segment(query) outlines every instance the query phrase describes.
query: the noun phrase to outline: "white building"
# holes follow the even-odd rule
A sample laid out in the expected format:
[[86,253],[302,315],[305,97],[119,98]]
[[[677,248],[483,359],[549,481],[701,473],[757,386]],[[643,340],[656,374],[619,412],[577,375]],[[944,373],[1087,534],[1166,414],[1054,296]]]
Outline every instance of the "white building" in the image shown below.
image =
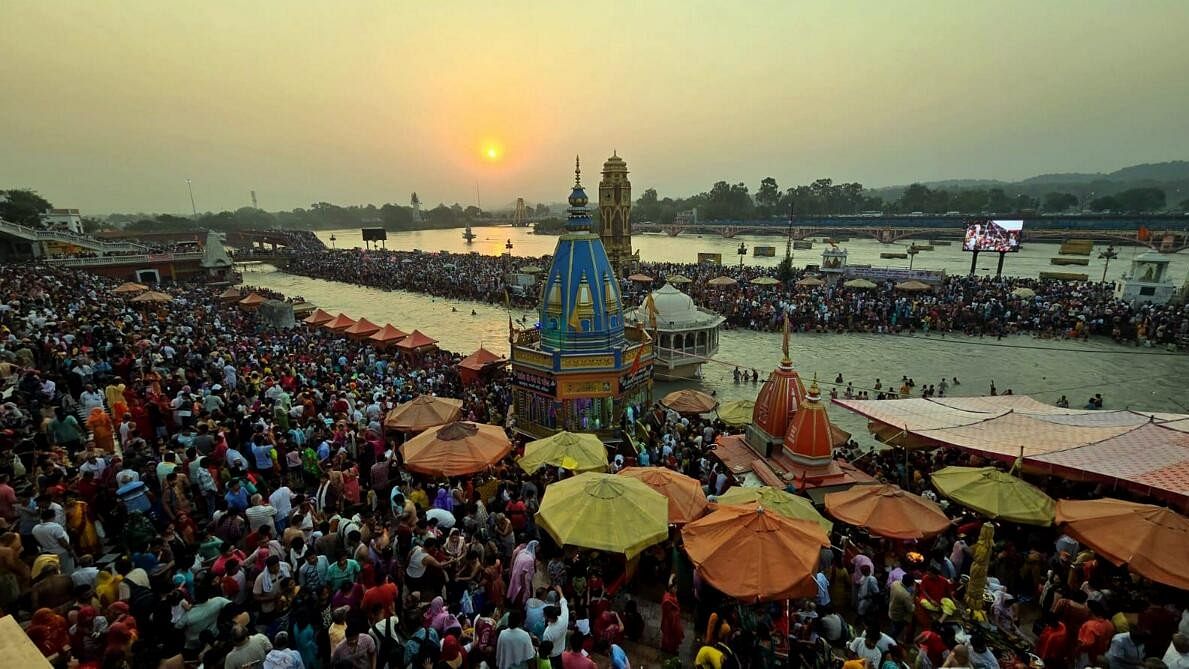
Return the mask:
[[625,313],[625,322],[639,324],[652,331],[654,326],[657,351],[653,367],[655,379],[663,380],[675,380],[696,378],[702,363],[718,351],[718,331],[725,319],[716,313],[698,307],[691,297],[675,288],[672,284],[666,284],[650,294],[653,313],[650,317],[648,297],[640,307]]
[[82,218],[78,209],[51,209],[39,215],[43,229],[70,232],[76,234],[83,234]]
[[1145,303],[1167,304],[1175,294],[1176,288],[1172,280],[1167,276],[1170,259],[1155,252],[1146,252],[1133,259],[1130,270],[1116,283],[1115,298],[1132,304]]

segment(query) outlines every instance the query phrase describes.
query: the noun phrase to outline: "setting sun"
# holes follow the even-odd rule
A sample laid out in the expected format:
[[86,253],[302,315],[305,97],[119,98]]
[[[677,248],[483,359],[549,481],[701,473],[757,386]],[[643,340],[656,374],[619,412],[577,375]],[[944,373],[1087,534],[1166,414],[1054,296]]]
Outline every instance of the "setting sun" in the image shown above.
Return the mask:
[[498,158],[499,154],[498,149],[494,146],[488,146],[485,150],[485,156],[490,160],[494,160]]

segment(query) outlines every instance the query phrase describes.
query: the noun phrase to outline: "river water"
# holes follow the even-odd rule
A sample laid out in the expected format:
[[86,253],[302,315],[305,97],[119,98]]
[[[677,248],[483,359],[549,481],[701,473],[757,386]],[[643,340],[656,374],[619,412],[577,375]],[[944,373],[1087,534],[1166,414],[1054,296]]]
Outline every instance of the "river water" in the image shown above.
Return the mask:
[[[1103,393],[1106,408],[1130,408],[1186,413],[1185,379],[1189,377],[1189,356],[1117,345],[1109,341],[1053,342],[1020,335],[1002,340],[956,337],[918,337],[853,334],[797,334],[792,339],[792,358],[807,384],[816,372],[826,392],[839,373],[857,389],[871,389],[878,377],[886,388],[898,385],[902,376],[912,377],[919,386],[957,377],[962,384],[950,389],[950,395],[986,395],[993,380],[1000,393],[1008,389],[1051,403],[1064,394],[1078,408],[1094,393]],[[392,324],[408,332],[416,328],[439,340],[444,348],[466,355],[481,346],[506,355],[508,317],[536,322],[536,314],[482,303],[444,299],[401,291],[389,291],[285,274],[265,264],[245,267],[243,284],[278,290],[290,296],[300,296],[331,312]],[[657,385],[656,396],[685,385],[716,391],[720,400],[754,399],[759,385],[732,383],[733,366],[758,369],[762,381],[780,359],[780,335],[740,330],[723,331],[716,360],[704,365],[702,380]],[[551,254],[557,237],[533,235],[526,229],[478,228],[478,240],[467,248],[458,229],[389,234],[387,248],[461,251],[469,249],[493,255],[504,252],[504,241],[511,238],[515,255]],[[740,240],[645,235],[635,240],[643,258],[692,263],[698,252],[722,252],[725,260]],[[1009,259],[1004,273],[1025,274],[1024,267],[1040,271],[1057,246],[1034,244]],[[955,247],[938,247],[938,251],[921,253],[916,265],[964,272],[970,261]],[[873,242],[847,242],[853,261],[880,265],[877,252],[888,247]],[[866,435],[864,420],[835,407],[830,417],[857,436]],[[333,233],[338,247],[362,245],[358,230],[320,233],[326,240]],[[796,256],[799,264],[819,261],[815,252],[803,251]],[[779,238],[744,238],[751,244],[780,245]],[[1174,258],[1181,277],[1189,264],[1185,257]],[[748,257],[747,262],[775,263],[777,259]],[[1134,251],[1124,248],[1120,260],[1128,260]],[[1126,263],[1117,261],[1111,265],[1111,275]]]

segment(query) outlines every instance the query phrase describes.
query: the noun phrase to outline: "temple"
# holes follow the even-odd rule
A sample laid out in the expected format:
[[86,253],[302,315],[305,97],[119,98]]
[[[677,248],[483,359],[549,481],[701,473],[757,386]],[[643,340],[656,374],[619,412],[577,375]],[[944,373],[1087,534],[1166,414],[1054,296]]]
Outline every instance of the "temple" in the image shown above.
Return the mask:
[[609,259],[618,276],[624,275],[633,259],[631,222],[630,217],[632,203],[631,194],[631,186],[625,161],[615,153],[605,161],[599,186],[599,213],[600,217],[599,236]]
[[620,422],[628,404],[651,404],[653,344],[644,328],[626,327],[617,277],[599,236],[592,233],[587,195],[581,183],[580,165],[576,161],[575,182],[570,195],[565,231],[558,241],[551,265],[543,280],[536,327],[517,331],[510,324],[511,360],[517,432],[539,438],[562,430],[593,433],[608,442],[621,441]]
[[745,434],[720,437],[716,446],[717,457],[738,477],[752,478],[765,485],[803,492],[819,503],[826,493],[847,489],[855,484],[875,482],[872,478],[844,460],[834,457],[834,448],[847,442],[850,435],[832,424],[815,378],[807,391],[793,366],[789,353],[789,332],[786,318],[784,332],[782,361],[760,389],[753,412],[753,419]]
[[636,324],[649,329],[656,341],[657,351],[654,369],[654,378],[664,381],[675,380],[687,380],[699,377],[702,364],[717,353],[719,329],[726,320],[717,313],[698,307],[690,297],[669,283],[665,285],[649,294],[638,308],[628,311],[626,318],[629,324]]

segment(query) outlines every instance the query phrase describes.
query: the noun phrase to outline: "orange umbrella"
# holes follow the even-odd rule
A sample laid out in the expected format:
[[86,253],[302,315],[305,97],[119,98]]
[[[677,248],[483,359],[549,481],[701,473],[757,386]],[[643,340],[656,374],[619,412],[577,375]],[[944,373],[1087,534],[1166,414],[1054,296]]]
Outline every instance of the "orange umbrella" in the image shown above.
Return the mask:
[[324,324],[334,319],[334,316],[325,311],[320,308],[318,308],[303,320],[305,324],[316,326]]
[[629,281],[641,283],[649,283],[653,281],[653,277],[640,273],[629,275],[628,279]]
[[1154,581],[1184,590],[1189,590],[1189,575],[1185,570],[1185,559],[1189,554],[1189,519],[1167,508],[1109,498],[1092,500],[1059,500],[1056,504],[1056,520],[1070,536],[1082,542],[1116,565],[1126,564],[1130,570]]
[[253,309],[257,308],[263,303],[267,302],[267,298],[253,292],[239,301],[238,304],[246,309]]
[[139,303],[159,303],[172,302],[173,298],[169,295],[161,292],[153,291],[147,291],[131,299],[130,302]]
[[357,339],[364,339],[380,330],[380,326],[376,325],[365,318],[360,318],[356,323],[344,331],[348,336]]
[[130,282],[126,282],[111,291],[116,294],[130,294],[139,293],[148,290],[147,286],[138,283]]
[[937,504],[917,495],[909,493],[894,485],[864,485],[852,487],[848,490],[826,494],[824,499],[827,512],[842,522],[865,529],[874,535],[899,540],[918,540],[939,534],[950,526],[949,519]]
[[462,401],[458,399],[437,397],[429,395],[420,395],[411,401],[399,405],[387,414],[384,423],[385,429],[409,432],[418,432],[455,421],[461,413]]
[[333,331],[342,332],[346,330],[355,324],[355,321],[341,312],[331,320],[321,324],[326,328]]
[[724,505],[703,518],[688,524],[682,530],[685,550],[703,578],[723,593],[746,602],[771,601],[814,596],[818,592],[814,576],[818,567],[821,548],[831,545],[824,530],[814,521],[790,519],[767,511],[762,507],[743,507]]
[[385,346],[393,344],[408,335],[390,324],[385,325],[366,339],[377,344]]
[[467,422],[453,422],[445,425],[427,430],[401,446],[401,452],[407,468],[411,471],[427,475],[453,477],[474,474],[496,463],[511,452],[511,441],[500,426]]
[[668,393],[661,401],[662,405],[679,413],[697,414],[706,413],[713,410],[719,404],[714,397],[699,391],[686,389]]
[[620,475],[637,479],[668,498],[668,519],[670,524],[683,524],[693,521],[702,516],[708,506],[708,502],[701,485],[700,481],[667,468],[659,467],[629,467],[619,471]]

